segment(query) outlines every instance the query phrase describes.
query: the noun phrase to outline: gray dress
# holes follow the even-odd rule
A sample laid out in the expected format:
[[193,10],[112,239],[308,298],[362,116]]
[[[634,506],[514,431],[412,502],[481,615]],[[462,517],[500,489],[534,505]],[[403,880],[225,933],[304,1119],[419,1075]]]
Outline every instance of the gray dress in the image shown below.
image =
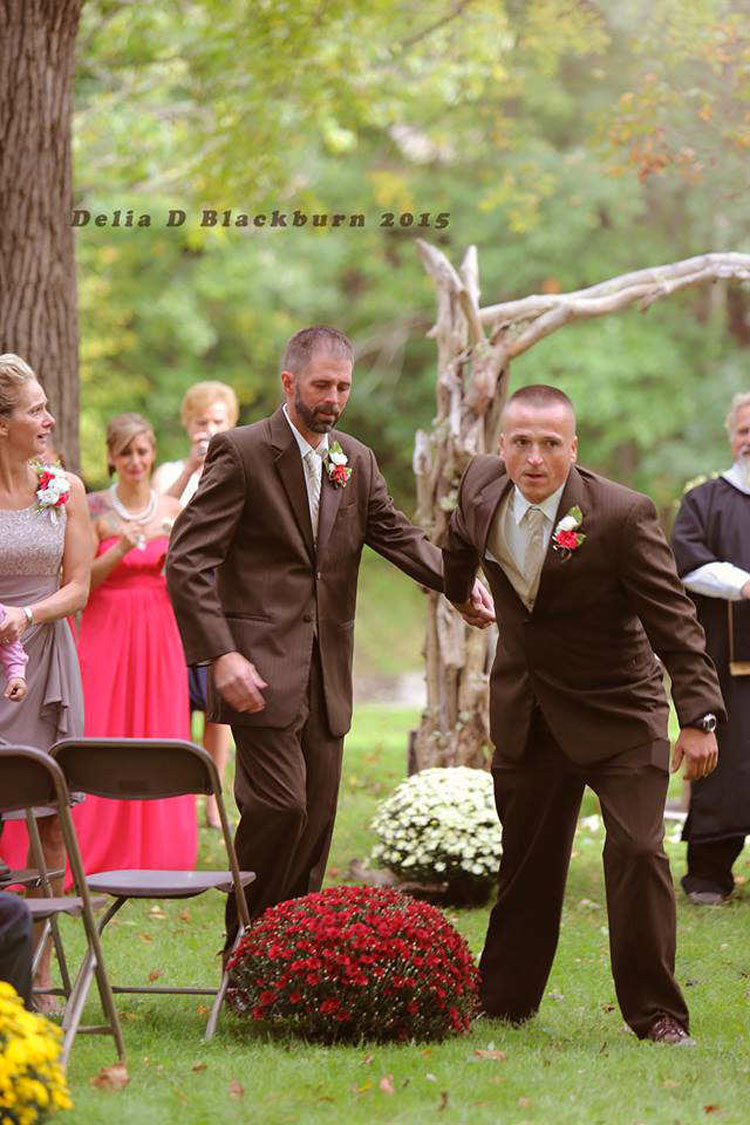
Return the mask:
[[[26,674],[28,693],[19,704],[0,698],[0,742],[23,744],[47,751],[58,739],[83,735],[84,713],[81,680],[75,644],[67,620],[58,620],[52,623],[31,626],[23,634],[22,643],[28,655]],[[66,520],[65,508],[59,509],[55,519],[49,510],[39,511],[34,506],[20,510],[0,510],[0,603],[10,606],[21,606],[38,602],[59,589]]]

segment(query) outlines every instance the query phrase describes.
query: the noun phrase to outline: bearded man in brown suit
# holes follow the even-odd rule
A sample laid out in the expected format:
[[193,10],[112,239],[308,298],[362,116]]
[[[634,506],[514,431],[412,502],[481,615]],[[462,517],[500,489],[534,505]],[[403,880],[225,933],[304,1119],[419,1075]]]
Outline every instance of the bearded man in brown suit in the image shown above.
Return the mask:
[[690,1046],[687,1008],[675,979],[675,901],[668,861],[663,849],[663,812],[668,780],[667,705],[657,653],[671,676],[673,698],[681,726],[672,761],[673,770],[684,760],[686,778],[703,777],[716,767],[715,717],[725,718],[716,672],[704,649],[704,634],[680,582],[650,499],[576,466],[575,414],[570,399],[552,386],[524,387],[509,399],[504,412],[500,456],[477,456],[464,473],[444,555],[446,595],[457,604],[466,600],[480,563],[488,577],[501,632],[491,678],[490,724],[495,753],[492,767],[503,841],[498,900],[492,912],[480,967],[483,1006],[489,1015],[520,1023],[535,1014],[541,1001],[557,945],[565,881],[584,785],[589,785],[599,796],[606,833],[604,860],[612,969],[622,1015],[639,1038]]
[[[441,552],[394,507],[372,451],[352,437],[333,429],[350,394],[354,353],[350,340],[333,328],[318,325],[296,333],[287,344],[280,370],[285,402],[271,417],[212,437],[198,491],[175,523],[167,563],[167,582],[189,664],[211,663],[208,698],[211,721],[231,724],[237,751],[235,793],[241,816],[235,840],[240,866],[258,874],[248,894],[251,917],[279,902],[320,888],[334,824],[343,744],[352,714],[352,652],[357,580],[362,549],[366,543],[422,585],[443,591]],[[461,612],[469,623],[484,627],[494,620],[491,602],[481,583],[471,583]],[[231,895],[227,905],[227,949],[231,948],[237,929],[236,907]]]

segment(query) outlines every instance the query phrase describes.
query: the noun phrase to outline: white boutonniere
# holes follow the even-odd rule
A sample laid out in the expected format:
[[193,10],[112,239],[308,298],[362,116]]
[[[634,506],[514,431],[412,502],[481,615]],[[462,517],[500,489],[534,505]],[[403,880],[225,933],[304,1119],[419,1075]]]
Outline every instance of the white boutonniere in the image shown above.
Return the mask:
[[48,511],[53,522],[57,523],[58,515],[56,509],[62,507],[70,498],[70,484],[64,471],[59,465],[48,465],[41,462],[33,462],[33,468],[37,475],[36,506],[36,512]]
[[583,516],[581,510],[578,506],[574,506],[557,524],[552,535],[552,542],[553,548],[560,553],[563,560],[568,559],[573,552],[577,550],[584,541],[586,537],[585,533],[580,532]]
[[324,464],[330,481],[336,487],[346,487],[351,477],[353,469],[348,465],[348,458],[338,442],[333,442],[324,455]]

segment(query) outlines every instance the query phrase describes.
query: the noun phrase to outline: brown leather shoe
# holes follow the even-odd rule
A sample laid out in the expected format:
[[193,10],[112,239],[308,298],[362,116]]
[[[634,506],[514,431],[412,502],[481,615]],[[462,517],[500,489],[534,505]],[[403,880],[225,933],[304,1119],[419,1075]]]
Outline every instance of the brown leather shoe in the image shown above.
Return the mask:
[[687,1047],[696,1047],[696,1040],[690,1036],[686,1030],[672,1017],[668,1015],[661,1015],[654,1021],[646,1034],[645,1038],[656,1043]]

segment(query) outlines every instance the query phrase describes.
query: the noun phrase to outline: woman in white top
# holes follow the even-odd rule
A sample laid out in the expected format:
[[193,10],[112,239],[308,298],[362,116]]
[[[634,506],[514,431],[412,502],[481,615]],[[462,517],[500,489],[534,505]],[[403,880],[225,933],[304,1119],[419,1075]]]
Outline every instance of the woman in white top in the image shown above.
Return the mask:
[[[155,471],[152,484],[158,492],[178,498],[184,507],[189,501],[198,487],[210,438],[236,425],[239,414],[239,405],[235,392],[230,386],[218,381],[204,381],[194,385],[186,392],[181,405],[181,420],[191,442],[190,452],[184,460],[164,463]],[[228,726],[205,721],[203,745],[215,762],[222,783],[229,752],[231,732]],[[188,673],[191,711],[206,711],[206,667],[190,667]],[[207,826],[215,828],[220,826],[214,797],[207,797],[205,813]]]

